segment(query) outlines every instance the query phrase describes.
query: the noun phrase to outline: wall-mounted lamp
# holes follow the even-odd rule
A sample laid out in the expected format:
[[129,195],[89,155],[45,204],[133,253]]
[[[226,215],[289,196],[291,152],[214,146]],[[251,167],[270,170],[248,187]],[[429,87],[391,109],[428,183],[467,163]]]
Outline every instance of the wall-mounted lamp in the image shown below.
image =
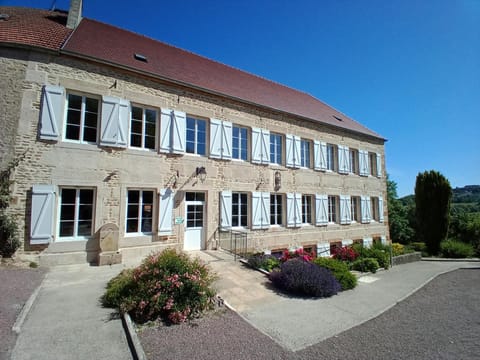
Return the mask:
[[281,185],[281,175],[280,171],[276,171],[274,175],[274,187],[275,191],[278,191],[280,189]]
[[203,167],[197,167],[196,170],[196,177],[201,181],[199,182],[204,183],[205,180],[207,175],[205,167],[201,166]]

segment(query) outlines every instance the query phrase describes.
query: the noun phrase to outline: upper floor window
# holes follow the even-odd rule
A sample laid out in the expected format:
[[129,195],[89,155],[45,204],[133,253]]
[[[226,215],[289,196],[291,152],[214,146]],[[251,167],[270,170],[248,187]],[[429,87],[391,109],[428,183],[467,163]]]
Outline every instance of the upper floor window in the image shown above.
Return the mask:
[[232,158],[235,159],[247,160],[248,148],[248,129],[244,127],[233,126],[232,133]]
[[129,190],[127,194],[127,205],[126,228],[126,233],[152,233],[153,206],[154,192],[145,190]]
[[97,140],[97,133],[99,113],[99,100],[97,99],[85,96],[73,94],[67,94],[67,110],[65,130],[65,139],[83,142],[90,142],[95,143]]
[[301,161],[300,165],[303,167],[309,168],[310,166],[310,141],[302,139],[301,142]]
[[59,238],[79,238],[92,236],[94,205],[94,189],[78,188],[62,188],[60,191],[60,210],[59,233]]
[[186,124],[186,152],[189,153],[201,155],[206,155],[206,122],[205,120],[189,117],[187,115]]
[[282,225],[283,221],[282,217],[283,211],[283,196],[280,194],[271,194],[270,197],[270,224],[273,225]]
[[302,217],[302,224],[312,224],[312,197],[309,195],[302,195],[301,209]]
[[335,196],[328,196],[328,221],[331,223],[337,223],[338,221],[338,204],[337,197]]
[[354,149],[349,149],[349,172],[351,173],[358,174],[359,170],[358,163],[358,150]]
[[281,165],[282,163],[282,136],[283,135],[272,133],[270,135],[270,163],[274,164],[278,164]]
[[232,195],[232,227],[246,227],[248,218],[248,207],[247,198],[248,198],[246,193],[237,193],[233,192]]
[[155,110],[134,106],[132,106],[131,113],[130,140],[130,146],[132,147],[148,149],[155,149],[156,130],[157,118],[157,113]]
[[327,170],[334,171],[336,170],[335,162],[336,158],[335,149],[335,145],[331,144],[327,144]]
[[368,152],[369,160],[370,175],[375,176],[377,176],[377,154],[372,152]]

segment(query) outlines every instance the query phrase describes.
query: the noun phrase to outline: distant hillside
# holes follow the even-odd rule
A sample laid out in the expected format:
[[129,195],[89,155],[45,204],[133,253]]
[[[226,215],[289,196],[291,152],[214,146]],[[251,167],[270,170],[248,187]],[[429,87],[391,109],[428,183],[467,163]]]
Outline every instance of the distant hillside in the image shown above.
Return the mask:
[[[469,212],[473,212],[480,211],[480,185],[468,185],[463,187],[459,187],[452,189],[453,194],[452,201],[452,207],[463,208]],[[408,195],[399,199],[404,206],[407,206],[415,203],[415,195]]]
[[453,189],[453,197],[452,202],[455,203],[480,203],[480,185],[466,185],[468,186]]

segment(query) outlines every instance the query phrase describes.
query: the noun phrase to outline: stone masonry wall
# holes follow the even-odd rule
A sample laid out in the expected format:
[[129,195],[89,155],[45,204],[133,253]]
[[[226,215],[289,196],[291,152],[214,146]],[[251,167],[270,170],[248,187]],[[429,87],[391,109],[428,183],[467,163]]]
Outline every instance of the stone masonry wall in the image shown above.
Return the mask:
[[[205,230],[205,248],[215,247],[214,237],[219,221],[219,194],[221,190],[274,192],[274,172],[281,172],[282,183],[279,193],[296,192],[313,195],[317,193],[379,196],[384,198],[385,223],[330,225],[326,227],[306,226],[299,228],[273,227],[268,230],[247,230],[256,250],[358,238],[388,236],[384,147],[382,141],[255,107],[231,100],[155,80],[112,68],[70,58],[19,50],[9,50],[8,56],[2,57],[0,71],[8,80],[3,90],[16,89],[5,99],[0,99],[2,107],[8,111],[1,119],[7,126],[5,131],[12,137],[16,126],[15,153],[25,152],[26,156],[17,169],[11,211],[18,216],[20,225],[25,230],[23,238],[24,250],[43,250],[29,245],[30,199],[31,187],[35,184],[53,184],[59,186],[87,186],[96,188],[95,232],[105,223],[116,223],[120,229],[120,248],[141,247],[162,244],[182,247],[184,226],[175,224],[174,235],[166,237],[153,236],[125,237],[126,192],[132,188],[158,191],[166,186],[173,175],[178,174],[174,211],[174,216],[185,216],[184,195],[185,191],[205,191],[207,199]],[[248,127],[258,127],[282,134],[294,134],[303,138],[314,139],[380,153],[382,157],[382,178],[319,172],[312,169],[289,169],[284,166],[256,165],[249,162],[213,160],[207,157],[186,154],[182,156],[161,154],[157,152],[131,149],[116,149],[64,141],[52,142],[40,141],[37,136],[42,85],[47,84],[60,85],[69,90],[97,96],[108,95],[127,99],[133,103],[158,108],[176,109],[201,118],[217,118]],[[204,166],[208,174],[203,184],[193,176],[197,166]],[[12,141],[6,138],[0,145],[11,149]],[[95,242],[83,244],[84,249],[97,248]]]

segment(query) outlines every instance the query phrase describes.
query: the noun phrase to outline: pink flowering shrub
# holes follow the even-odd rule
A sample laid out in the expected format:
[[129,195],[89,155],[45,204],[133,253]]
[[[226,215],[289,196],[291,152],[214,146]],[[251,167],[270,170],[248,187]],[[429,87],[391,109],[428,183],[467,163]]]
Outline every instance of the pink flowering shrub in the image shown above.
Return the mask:
[[211,273],[208,267],[199,260],[189,258],[186,254],[170,249],[148,256],[137,269],[125,270],[107,283],[107,289],[101,300],[104,306],[118,308],[121,313],[129,313],[135,321],[141,323],[159,318],[169,323],[177,324],[183,322],[207,309],[212,306],[212,299],[215,293],[211,286],[215,278]]
[[296,258],[300,258],[302,260],[307,262],[311,262],[313,258],[313,255],[305,251],[304,250],[303,248],[299,248],[294,251],[285,250],[280,260],[282,263],[287,261],[288,260]]
[[346,247],[338,247],[333,249],[332,254],[334,259],[350,262],[353,262],[359,255],[357,251],[353,248],[344,246]]

